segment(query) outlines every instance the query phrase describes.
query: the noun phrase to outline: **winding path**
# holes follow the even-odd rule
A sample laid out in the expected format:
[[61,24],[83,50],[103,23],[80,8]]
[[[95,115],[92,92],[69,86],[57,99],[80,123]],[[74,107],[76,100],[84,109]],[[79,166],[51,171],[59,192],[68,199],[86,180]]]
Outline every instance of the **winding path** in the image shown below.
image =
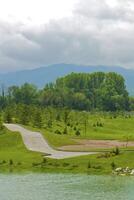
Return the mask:
[[48,144],[44,137],[43,137],[41,133],[37,132],[34,132],[26,129],[19,125],[15,124],[3,124],[11,131],[15,131],[20,133],[22,137],[24,143],[27,149],[31,151],[40,152],[48,154],[47,157],[53,158],[56,159],[62,159],[72,157],[85,155],[96,154],[93,152],[73,152],[61,151],[55,150],[50,146]]

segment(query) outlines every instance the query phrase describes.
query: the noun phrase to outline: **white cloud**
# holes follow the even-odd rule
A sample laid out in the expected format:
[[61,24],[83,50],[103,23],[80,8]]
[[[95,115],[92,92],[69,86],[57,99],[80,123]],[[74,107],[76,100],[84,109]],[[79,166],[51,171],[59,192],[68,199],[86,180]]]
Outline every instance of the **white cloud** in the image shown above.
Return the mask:
[[[12,0],[9,6],[8,10],[5,15],[0,12],[1,17],[0,26],[0,69],[4,71],[17,69],[32,68],[49,64],[63,62],[67,63],[88,64],[97,65],[95,64],[108,65],[120,65],[124,67],[129,67],[134,68],[134,58],[133,54],[134,48],[134,2],[130,0],[77,0],[73,1],[69,0],[67,4],[65,0],[52,1],[42,0],[36,1],[27,0],[22,1],[16,0]],[[14,17],[9,18],[9,13],[11,17],[13,10],[14,12]],[[3,4],[3,11],[6,7],[4,9],[5,4]],[[77,4],[73,7],[74,2]],[[19,8],[23,8],[21,12]],[[43,12],[47,11],[44,15]]]

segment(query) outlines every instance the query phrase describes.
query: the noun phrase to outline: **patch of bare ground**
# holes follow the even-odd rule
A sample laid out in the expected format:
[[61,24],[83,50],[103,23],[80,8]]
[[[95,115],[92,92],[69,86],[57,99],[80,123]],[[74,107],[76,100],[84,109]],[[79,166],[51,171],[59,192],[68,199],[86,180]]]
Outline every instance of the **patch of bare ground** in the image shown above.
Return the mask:
[[73,145],[63,146],[58,148],[59,150],[74,151],[89,151],[91,149],[109,149],[113,148],[117,146],[121,148],[130,147],[134,147],[134,141],[130,141],[128,142],[124,141],[112,140],[94,140],[80,139],[76,139],[74,140],[78,143],[77,145]]

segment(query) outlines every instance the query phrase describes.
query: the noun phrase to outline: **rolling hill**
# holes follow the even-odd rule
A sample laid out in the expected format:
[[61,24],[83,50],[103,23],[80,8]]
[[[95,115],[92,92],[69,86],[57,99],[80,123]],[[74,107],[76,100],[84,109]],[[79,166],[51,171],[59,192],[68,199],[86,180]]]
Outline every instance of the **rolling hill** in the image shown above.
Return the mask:
[[119,67],[96,66],[89,66],[69,64],[53,64],[55,65],[51,65],[44,67],[36,68],[38,69],[20,71],[7,73],[5,74],[0,74],[0,83],[5,85],[7,87],[13,85],[21,85],[26,82],[34,84],[41,88],[47,83],[55,81],[57,78],[63,76],[72,72],[83,72],[88,73],[98,71],[109,72],[113,71],[119,73],[123,75],[126,81],[127,88],[130,93],[130,94],[134,94],[134,70],[130,69],[127,69]]

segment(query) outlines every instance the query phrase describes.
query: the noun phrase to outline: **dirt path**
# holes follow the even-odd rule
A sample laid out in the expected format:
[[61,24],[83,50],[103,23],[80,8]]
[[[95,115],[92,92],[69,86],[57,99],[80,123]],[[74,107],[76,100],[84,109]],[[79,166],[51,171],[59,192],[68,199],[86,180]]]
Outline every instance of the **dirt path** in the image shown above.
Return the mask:
[[128,147],[134,147],[134,141],[124,142],[126,141],[110,140],[94,140],[80,139],[76,139],[78,140],[74,140],[78,143],[77,145],[73,145],[63,146],[58,149],[61,150],[66,150],[77,151],[79,148],[79,151],[83,150],[84,151],[88,151],[92,149],[102,149],[115,148],[117,146],[121,148],[122,146],[122,148],[127,146]]
[[27,149],[33,151],[45,153],[50,155],[46,156],[51,158],[58,159],[62,159],[72,157],[85,155],[94,154],[94,152],[73,152],[59,151],[55,150],[51,147],[48,144],[45,139],[42,135],[41,133],[37,132],[30,131],[26,129],[19,125],[15,124],[3,124],[11,131],[15,131],[20,133],[22,137],[24,143]]

